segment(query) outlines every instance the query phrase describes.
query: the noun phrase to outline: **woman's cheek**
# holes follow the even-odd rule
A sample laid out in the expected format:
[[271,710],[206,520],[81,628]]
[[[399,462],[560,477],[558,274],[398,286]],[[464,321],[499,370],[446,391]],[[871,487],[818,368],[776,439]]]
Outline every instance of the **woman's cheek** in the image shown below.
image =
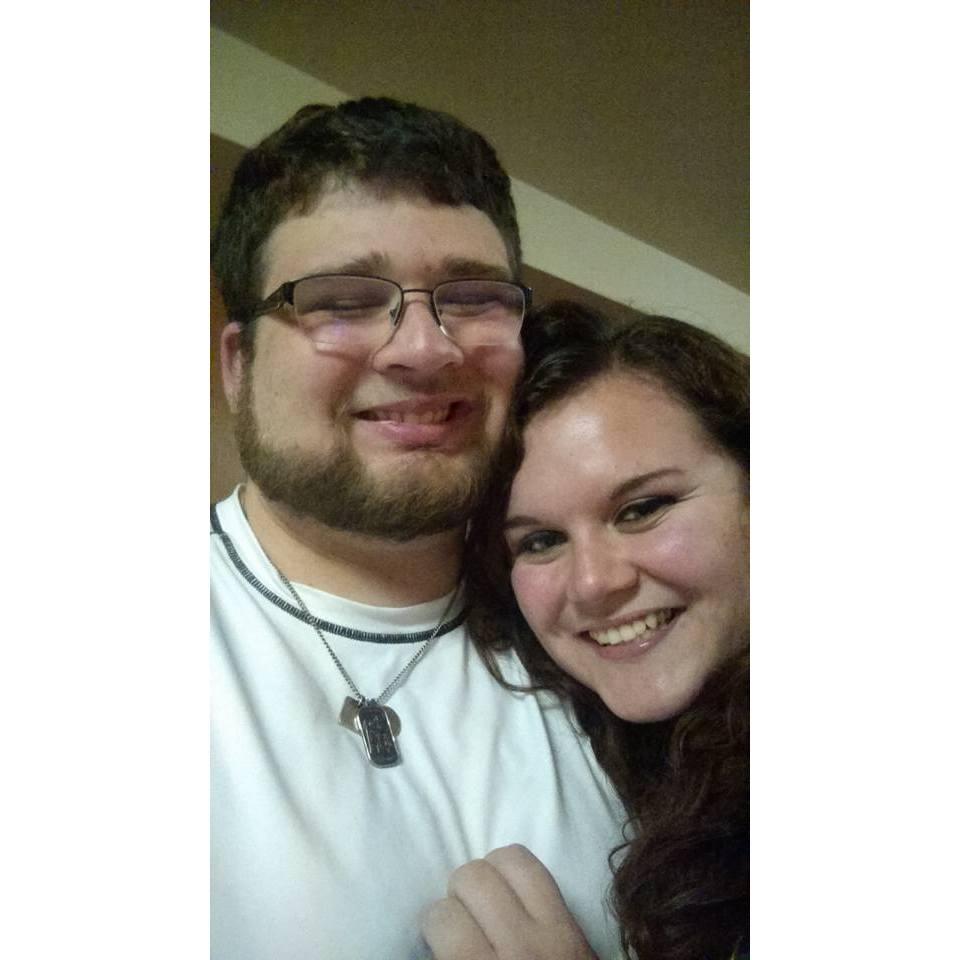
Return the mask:
[[656,531],[656,535],[646,546],[644,563],[649,576],[683,590],[700,592],[726,580],[731,570],[740,566],[738,559],[744,552],[745,538],[740,517],[723,518],[711,516],[706,520],[701,515]]
[[671,524],[654,531],[649,541],[644,544],[642,565],[647,575],[665,582],[679,585],[685,583],[698,569],[703,548],[703,530],[698,537],[692,526],[687,524]]
[[511,575],[511,584],[520,609],[531,628],[538,633],[544,628],[548,628],[559,607],[557,577],[551,573],[546,565],[525,564],[521,561],[514,565]]

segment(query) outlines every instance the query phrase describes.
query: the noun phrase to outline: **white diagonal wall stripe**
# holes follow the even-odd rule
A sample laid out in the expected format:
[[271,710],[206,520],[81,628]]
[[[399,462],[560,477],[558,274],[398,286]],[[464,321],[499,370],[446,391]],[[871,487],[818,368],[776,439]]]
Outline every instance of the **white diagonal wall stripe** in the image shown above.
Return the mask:
[[[647,244],[516,178],[512,180],[526,264],[630,307],[677,316],[720,335],[734,345],[746,351],[749,339],[749,296],[706,273]],[[352,96],[296,69],[214,27],[211,31],[211,132],[248,148],[284,122],[298,107],[311,102],[337,103]]]

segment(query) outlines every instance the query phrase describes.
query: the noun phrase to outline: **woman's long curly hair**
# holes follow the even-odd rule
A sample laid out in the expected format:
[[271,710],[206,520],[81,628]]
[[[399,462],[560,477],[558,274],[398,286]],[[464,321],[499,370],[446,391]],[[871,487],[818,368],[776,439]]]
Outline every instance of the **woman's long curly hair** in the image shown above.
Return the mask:
[[493,673],[508,687],[497,666],[497,652],[514,648],[530,674],[532,689],[548,689],[568,700],[628,811],[627,842],[610,854],[614,871],[613,898],[625,948],[640,960],[728,960],[748,934],[749,847],[748,842],[748,694],[749,646],[710,677],[693,704],[675,718],[653,723],[630,723],[617,718],[593,691],[563,672],[546,653],[524,620],[510,587],[510,559],[501,533],[511,482],[523,456],[522,430],[537,414],[606,372],[631,372],[658,385],[694,415],[708,437],[749,475],[749,374],[747,358],[707,332],[672,318],[649,316],[621,327],[575,303],[559,302],[537,309],[525,323],[526,369],[516,394],[505,450],[487,500],[468,536],[466,574],[471,631]]

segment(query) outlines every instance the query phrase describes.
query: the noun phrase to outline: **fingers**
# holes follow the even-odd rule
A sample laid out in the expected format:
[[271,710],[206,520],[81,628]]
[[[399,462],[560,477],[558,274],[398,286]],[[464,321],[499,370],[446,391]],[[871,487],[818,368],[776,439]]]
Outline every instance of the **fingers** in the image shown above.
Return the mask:
[[491,851],[484,859],[496,869],[515,894],[528,914],[535,919],[545,923],[557,923],[572,920],[559,888],[552,875],[538,858],[523,845],[514,844]]
[[595,960],[595,956],[565,904],[557,884],[545,866],[525,847],[513,845],[493,851],[485,859],[472,861],[453,871],[448,887],[448,897],[432,908],[424,927],[424,935],[438,960],[521,960]]
[[448,897],[433,904],[425,911],[421,923],[422,934],[435,960],[497,960],[495,952],[478,924],[463,904],[455,898]]
[[505,877],[488,859],[484,858],[464,864],[451,875],[448,885],[448,896],[455,899],[463,905],[477,923],[498,956],[503,955],[507,944],[530,925],[531,918],[521,899]]

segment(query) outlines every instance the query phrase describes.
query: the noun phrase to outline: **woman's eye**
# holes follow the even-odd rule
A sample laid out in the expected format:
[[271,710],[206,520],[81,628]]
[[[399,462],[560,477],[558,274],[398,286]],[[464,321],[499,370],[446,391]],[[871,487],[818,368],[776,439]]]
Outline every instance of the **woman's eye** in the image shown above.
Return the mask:
[[513,545],[511,553],[515,559],[523,555],[535,557],[547,552],[564,541],[563,535],[555,531],[538,531],[523,537]]
[[616,523],[627,523],[641,521],[648,521],[658,515],[666,508],[676,503],[676,498],[672,496],[647,497],[627,504],[617,515]]

